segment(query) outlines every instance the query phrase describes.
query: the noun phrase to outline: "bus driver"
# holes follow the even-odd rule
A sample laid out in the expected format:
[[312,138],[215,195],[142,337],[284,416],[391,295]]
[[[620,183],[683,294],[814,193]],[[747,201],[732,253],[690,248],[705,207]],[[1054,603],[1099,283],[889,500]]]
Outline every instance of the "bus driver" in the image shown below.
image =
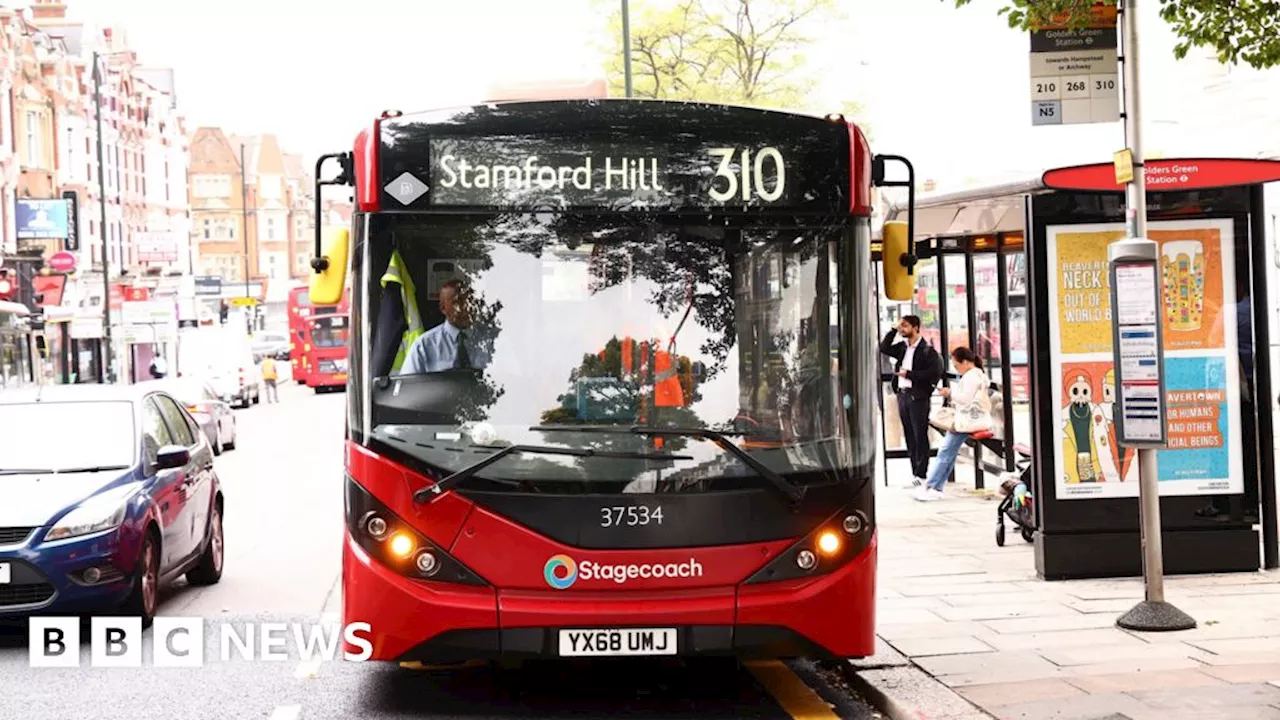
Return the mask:
[[464,283],[457,279],[451,279],[442,285],[439,296],[439,305],[445,320],[422,335],[411,345],[399,374],[412,375],[439,372],[452,369],[484,369],[489,363],[488,354],[478,341],[472,327],[471,307],[472,299],[470,291]]

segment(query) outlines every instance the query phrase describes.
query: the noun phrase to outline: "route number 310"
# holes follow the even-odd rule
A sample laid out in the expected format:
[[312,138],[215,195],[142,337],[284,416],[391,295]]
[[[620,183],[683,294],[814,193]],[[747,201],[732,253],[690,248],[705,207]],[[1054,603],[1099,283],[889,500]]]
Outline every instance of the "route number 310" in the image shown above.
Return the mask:
[[[741,201],[750,202],[754,197],[767,202],[773,202],[779,199],[785,191],[786,175],[785,163],[780,152],[775,147],[764,147],[753,155],[750,149],[722,148],[710,148],[707,153],[720,160],[715,172],[716,180],[709,192],[710,197],[717,202],[727,203],[739,196]],[[771,164],[774,177],[772,188],[766,187],[765,178],[766,161]],[[732,163],[736,158],[740,169],[736,174],[733,170]]]

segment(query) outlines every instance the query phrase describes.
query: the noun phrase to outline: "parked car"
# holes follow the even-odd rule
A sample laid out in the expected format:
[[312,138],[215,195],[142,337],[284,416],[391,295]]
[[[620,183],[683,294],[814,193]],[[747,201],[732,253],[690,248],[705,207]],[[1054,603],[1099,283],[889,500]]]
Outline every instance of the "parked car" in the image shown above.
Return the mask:
[[79,614],[121,610],[149,626],[156,613],[159,586],[183,575],[194,585],[216,584],[223,574],[223,491],[214,469],[212,448],[193,418],[176,398],[147,384],[129,386],[97,385],[59,385],[0,392],[0,567],[0,618],[52,613]]
[[238,407],[247,408],[260,402],[262,395],[262,382],[260,368],[254,357],[248,335],[242,331],[229,328],[199,328],[182,333],[179,337],[178,372],[182,377],[193,376],[207,379],[221,399]]
[[215,455],[219,455],[225,450],[235,450],[237,441],[235,416],[229,404],[220,398],[212,386],[206,379],[184,377],[153,381],[154,387],[169,393],[185,406],[207,437]]

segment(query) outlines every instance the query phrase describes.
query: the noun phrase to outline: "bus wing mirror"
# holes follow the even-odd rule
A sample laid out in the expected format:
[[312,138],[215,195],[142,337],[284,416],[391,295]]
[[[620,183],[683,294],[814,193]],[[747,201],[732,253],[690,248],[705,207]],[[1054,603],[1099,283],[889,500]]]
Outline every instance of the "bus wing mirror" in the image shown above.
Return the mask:
[[903,221],[889,221],[884,224],[882,235],[882,257],[883,281],[886,297],[894,301],[909,301],[914,293],[915,276],[914,269],[917,259],[911,249],[910,229],[908,223]]
[[337,305],[342,298],[345,284],[349,246],[349,230],[345,228],[328,228],[326,232],[321,255],[312,261],[312,267],[316,271],[310,280],[309,293],[310,300],[313,305]]

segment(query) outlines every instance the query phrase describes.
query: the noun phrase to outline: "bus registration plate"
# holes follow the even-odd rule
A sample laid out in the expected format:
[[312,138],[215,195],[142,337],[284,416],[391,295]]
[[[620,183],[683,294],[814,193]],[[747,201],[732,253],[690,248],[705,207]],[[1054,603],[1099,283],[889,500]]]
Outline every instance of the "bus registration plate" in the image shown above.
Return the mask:
[[677,630],[673,628],[660,629],[583,629],[561,630],[559,634],[559,653],[561,657],[580,656],[616,656],[677,655]]
[[10,584],[11,580],[11,568],[9,563],[0,563],[0,585]]

